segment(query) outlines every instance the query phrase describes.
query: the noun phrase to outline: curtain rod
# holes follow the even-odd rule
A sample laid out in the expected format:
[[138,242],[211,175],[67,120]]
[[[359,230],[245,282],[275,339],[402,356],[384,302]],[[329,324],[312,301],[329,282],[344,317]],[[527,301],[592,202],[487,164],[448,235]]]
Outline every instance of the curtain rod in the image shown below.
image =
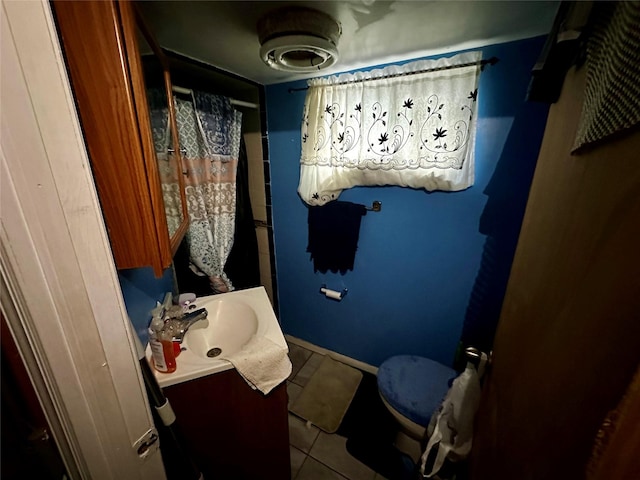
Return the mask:
[[[500,60],[495,56],[488,59],[477,62],[472,62],[447,66],[433,68],[420,70],[419,71],[393,74],[382,77],[352,80],[334,83],[333,85],[340,85],[352,83],[356,83],[389,78],[393,78],[401,76],[417,74],[431,72],[447,70],[471,66],[479,64],[482,71],[486,65],[494,65]],[[292,93],[296,91],[302,91],[307,90],[310,88],[308,87],[294,88],[289,88],[287,92]]]
[[[259,110],[259,105],[255,103],[238,100],[230,98],[230,103],[235,106],[245,107],[248,108],[255,109]],[[172,89],[174,92],[188,95],[192,95],[192,90],[174,85],[173,84]]]

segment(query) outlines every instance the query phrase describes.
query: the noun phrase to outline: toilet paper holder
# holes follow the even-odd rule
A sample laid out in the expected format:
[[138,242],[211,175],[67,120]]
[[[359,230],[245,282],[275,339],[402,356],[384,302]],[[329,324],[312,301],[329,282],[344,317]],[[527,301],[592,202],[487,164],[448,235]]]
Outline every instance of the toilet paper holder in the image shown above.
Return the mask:
[[328,298],[333,300],[340,301],[346,296],[348,292],[347,288],[343,288],[342,291],[331,290],[326,287],[326,284],[322,284],[319,292],[324,295]]

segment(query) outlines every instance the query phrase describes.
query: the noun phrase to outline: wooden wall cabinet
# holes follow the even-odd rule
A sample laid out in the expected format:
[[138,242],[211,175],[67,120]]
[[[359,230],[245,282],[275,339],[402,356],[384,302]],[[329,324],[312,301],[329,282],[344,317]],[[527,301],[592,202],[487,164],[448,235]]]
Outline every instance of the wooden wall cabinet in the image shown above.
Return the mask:
[[[117,268],[124,269],[151,266],[158,277],[169,265],[187,229],[188,221],[180,155],[167,159],[176,167],[175,181],[179,183],[179,191],[181,198],[180,223],[169,236],[160,172],[151,130],[144,75],[138,42],[139,38],[145,38],[166,67],[161,51],[147,30],[142,37],[137,33],[142,26],[132,3],[108,0],[87,2],[56,1],[52,3],[98,192]],[[168,103],[171,116],[173,145],[178,145],[172,101]],[[171,82],[168,68],[164,68],[164,88],[171,99]]]
[[203,474],[206,480],[288,480],[291,474],[286,383],[280,385],[266,395],[251,389],[234,368],[223,372],[164,388],[164,393],[169,400],[176,415],[176,425],[184,439],[186,450]]

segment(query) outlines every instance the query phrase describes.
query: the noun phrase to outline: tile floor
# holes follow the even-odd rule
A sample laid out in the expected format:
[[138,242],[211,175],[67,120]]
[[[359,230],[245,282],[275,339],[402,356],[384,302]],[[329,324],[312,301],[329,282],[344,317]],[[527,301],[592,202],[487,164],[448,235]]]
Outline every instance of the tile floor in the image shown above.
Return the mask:
[[[350,454],[347,449],[347,437],[340,435],[340,430],[334,434],[328,434],[312,425],[307,426],[305,421],[290,413],[289,418],[290,447],[291,459],[292,480],[346,480],[384,480],[383,476]],[[296,399],[323,359],[323,355],[311,351],[289,342],[290,358],[293,366],[291,374],[287,382],[287,388],[289,396],[289,406]]]

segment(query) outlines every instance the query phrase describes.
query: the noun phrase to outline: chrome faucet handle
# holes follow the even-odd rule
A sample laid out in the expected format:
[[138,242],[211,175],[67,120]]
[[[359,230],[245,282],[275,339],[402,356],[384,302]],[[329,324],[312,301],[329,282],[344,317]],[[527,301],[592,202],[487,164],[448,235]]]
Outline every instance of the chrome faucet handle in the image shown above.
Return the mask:
[[180,320],[185,321],[196,321],[202,318],[206,318],[208,314],[207,310],[204,308],[200,308],[200,309],[187,313],[184,314],[180,319]]
[[[175,319],[180,325],[179,331],[175,332],[173,336],[174,341],[182,342],[188,330],[195,324],[202,320],[207,320],[208,312],[205,308],[201,308],[201,309],[185,314],[181,318]],[[202,327],[205,328],[208,326],[208,321],[207,321],[207,325]]]

